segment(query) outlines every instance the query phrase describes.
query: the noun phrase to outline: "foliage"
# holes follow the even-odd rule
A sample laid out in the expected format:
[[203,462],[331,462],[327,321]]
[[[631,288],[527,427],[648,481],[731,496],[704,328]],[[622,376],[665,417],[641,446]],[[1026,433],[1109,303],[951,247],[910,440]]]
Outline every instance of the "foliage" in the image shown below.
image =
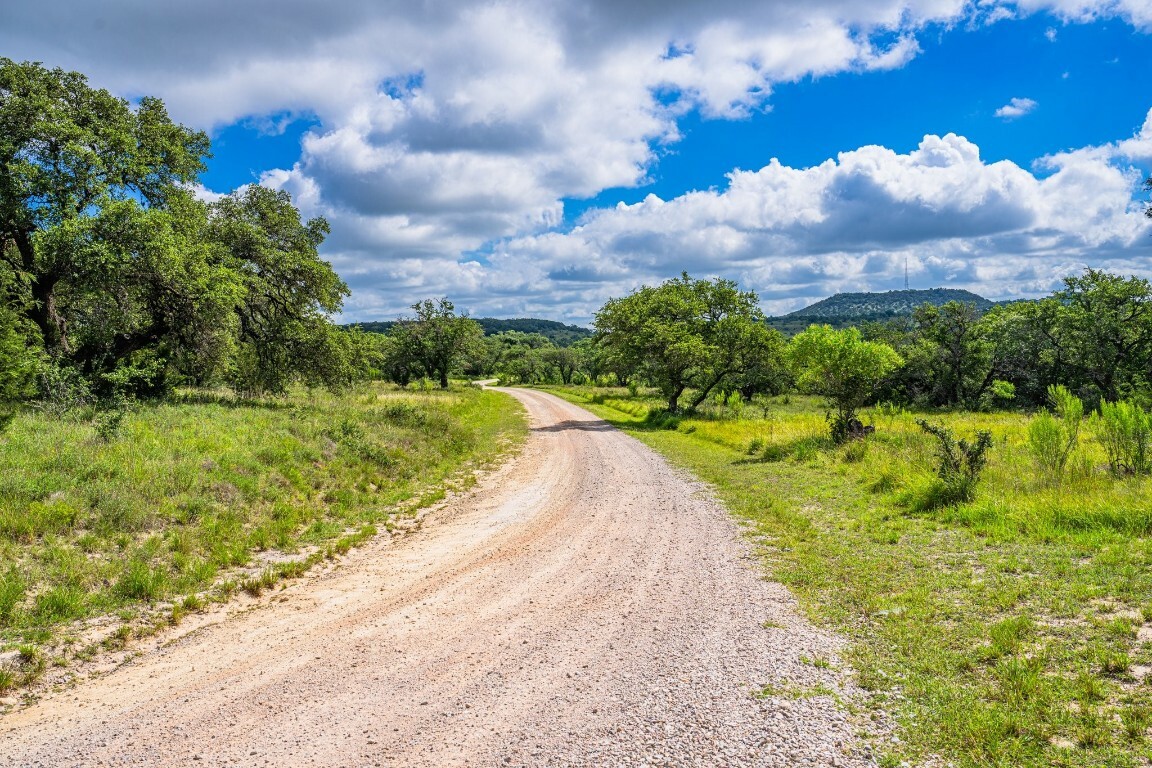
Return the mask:
[[340,380],[341,357],[335,329],[331,325],[327,314],[339,311],[348,290],[329,265],[320,258],[317,250],[330,229],[322,217],[302,222],[287,193],[253,185],[213,203],[211,210],[212,237],[220,246],[235,288],[236,360],[228,379],[239,391],[252,394],[283,392],[294,378],[300,377],[309,384]]
[[[180,383],[213,384],[226,379],[246,393],[283,392],[291,381],[335,383],[346,377],[346,340],[332,335],[328,314],[339,311],[347,289],[316,251],[328,229],[322,218],[303,223],[286,193],[253,185],[208,205],[189,192],[210,152],[206,135],[171,122],[161,101],[145,96],[136,107],[88,84],[83,75],[0,58],[0,308],[0,390],[6,370],[15,374],[16,397],[26,397],[26,383],[35,377],[30,360],[52,369],[40,381],[83,380],[86,391],[98,400],[164,396]],[[40,393],[52,399],[56,390]]]
[[1047,475],[1059,480],[1065,469],[1068,459],[1077,446],[1084,411],[1082,402],[1062,386],[1054,385],[1049,388],[1049,398],[1056,412],[1055,417],[1046,411],[1040,413],[1030,423],[1028,429],[1028,446],[1041,470]]
[[1104,400],[1113,401],[1146,383],[1147,372],[1152,368],[1152,285],[1145,279],[1113,275],[1089,268],[1083,275],[1065,278],[1065,288],[1048,300],[1050,304],[1057,303],[1056,344],[1069,367]]
[[988,430],[977,431],[975,441],[970,443],[965,439],[956,440],[951,430],[941,424],[933,424],[924,419],[917,419],[916,423],[926,432],[937,438],[937,476],[941,482],[931,497],[929,506],[933,507],[973,501],[976,484],[987,460],[987,452],[992,446],[992,436]]
[[[473,318],[481,327],[486,337],[512,332],[542,336],[555,346],[565,348],[591,338],[593,332],[587,328],[555,321],[536,318]],[[348,327],[356,327],[367,332],[381,334],[389,334],[396,321],[372,321],[356,323]]]
[[679,278],[667,281],[656,287],[644,286],[626,297],[609,300],[597,313],[594,323],[599,343],[605,351],[604,362],[617,370],[639,375],[658,388],[665,398],[669,412],[676,413],[680,408],[679,399],[689,387],[696,391],[690,410],[700,405],[714,389],[735,386],[736,379],[756,366],[768,365],[765,347],[779,346],[778,335],[764,325],[755,294],[741,291],[729,280],[694,280],[685,273]]
[[884,292],[840,293],[792,313],[788,317],[802,317],[820,320],[837,317],[860,317],[886,314],[911,313],[926,305],[936,307],[951,304],[972,305],[979,311],[988,310],[994,303],[968,290],[937,288],[936,289],[900,290]]
[[466,316],[456,316],[453,303],[446,298],[426,299],[411,306],[416,316],[399,320],[390,333],[394,341],[394,350],[403,360],[418,363],[426,375],[437,378],[441,387],[447,389],[449,374],[463,359],[466,354],[480,342],[482,332],[479,324]]
[[183,186],[195,180],[208,153],[207,136],[172,123],[159,99],[143,98],[136,109],[105,91],[89,88],[83,75],[0,59],[0,256],[24,292],[12,305],[38,327],[41,342],[51,357],[70,359],[83,373],[105,374],[148,344],[160,344],[176,331],[171,315],[160,311],[161,300],[178,311],[188,309],[174,286],[186,271],[204,268],[205,249],[195,241],[198,230],[194,205]]
[[1099,411],[1092,421],[1097,438],[1107,453],[1109,469],[1114,475],[1133,474],[1149,474],[1152,470],[1152,416],[1137,404],[1129,401],[1102,402]]
[[857,410],[873,397],[878,384],[887,374],[902,364],[902,358],[889,346],[880,342],[864,341],[859,329],[851,328],[837,331],[826,325],[814,325],[791,340],[787,352],[788,360],[801,389],[825,396],[835,411],[832,421],[832,433],[842,441],[848,434],[848,426],[856,417]]

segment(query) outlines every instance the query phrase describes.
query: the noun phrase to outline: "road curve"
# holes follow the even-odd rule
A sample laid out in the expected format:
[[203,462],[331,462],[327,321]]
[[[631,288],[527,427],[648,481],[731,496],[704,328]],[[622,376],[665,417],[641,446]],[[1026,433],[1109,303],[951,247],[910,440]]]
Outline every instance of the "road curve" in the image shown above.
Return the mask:
[[[837,639],[804,623],[785,589],[762,580],[733,523],[705,492],[647,448],[586,411],[543,392],[506,389],[527,407],[533,431],[521,455],[428,518],[422,529],[393,543],[383,539],[351,553],[339,568],[294,583],[262,604],[175,640],[95,680],[0,719],[0,765],[7,766],[629,766],[716,766],[873,765],[832,695],[809,695],[847,685],[836,661]],[[756,696],[768,684],[793,695]]]

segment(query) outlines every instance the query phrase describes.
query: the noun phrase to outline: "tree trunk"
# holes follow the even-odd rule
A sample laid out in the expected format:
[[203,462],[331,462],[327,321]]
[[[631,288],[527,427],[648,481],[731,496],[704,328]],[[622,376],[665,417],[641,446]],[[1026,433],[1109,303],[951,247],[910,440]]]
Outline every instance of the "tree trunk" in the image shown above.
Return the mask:
[[448,374],[448,369],[443,367],[440,371],[440,386],[442,389],[446,389],[449,387]]
[[710,383],[698,393],[688,408],[688,411],[693,411],[700,405],[723,378],[724,374],[721,375],[714,378],[711,383]]

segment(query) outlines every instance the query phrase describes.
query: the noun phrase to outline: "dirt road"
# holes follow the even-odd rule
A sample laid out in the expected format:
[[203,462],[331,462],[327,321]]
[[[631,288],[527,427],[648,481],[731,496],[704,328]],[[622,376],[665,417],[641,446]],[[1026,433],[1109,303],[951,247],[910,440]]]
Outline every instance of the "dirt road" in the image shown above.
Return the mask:
[[[730,519],[701,491],[646,447],[573,405],[538,391],[510,391],[527,407],[534,429],[522,455],[429,518],[423,529],[392,544],[383,541],[352,552],[340,568],[292,585],[258,607],[204,627],[79,688],[54,695],[28,709],[0,718],[0,766],[186,765],[203,766],[650,766],[871,765],[842,713],[821,687],[841,690],[835,639],[804,623],[784,588],[763,581]],[[767,684],[788,695],[755,697]]]

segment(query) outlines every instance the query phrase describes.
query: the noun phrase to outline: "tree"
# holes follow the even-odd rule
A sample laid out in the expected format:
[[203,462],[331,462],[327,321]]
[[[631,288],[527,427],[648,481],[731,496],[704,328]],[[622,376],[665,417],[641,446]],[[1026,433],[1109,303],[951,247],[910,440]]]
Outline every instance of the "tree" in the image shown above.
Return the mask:
[[827,325],[813,325],[792,339],[787,350],[787,356],[800,388],[825,396],[836,412],[830,423],[833,437],[839,443],[850,437],[852,422],[856,420],[856,413],[872,396],[877,386],[884,377],[903,363],[902,358],[887,343],[864,341],[859,329],[852,327],[838,331]]
[[1048,301],[1056,315],[1054,342],[1060,347],[1068,364],[1101,399],[1113,402],[1128,393],[1147,387],[1147,376],[1152,367],[1152,287],[1146,279],[1109,274],[1089,268],[1083,275],[1065,277],[1065,289],[1055,293]]
[[385,378],[402,387],[406,387],[412,379],[422,374],[423,370],[416,356],[415,343],[406,326],[394,325],[388,335],[380,337],[384,340],[380,344],[382,359],[381,370]]
[[441,388],[448,388],[448,374],[463,357],[467,351],[481,340],[483,333],[481,326],[469,317],[456,315],[453,303],[446,298],[426,299],[411,306],[416,314],[414,318],[401,318],[395,327],[400,329],[399,335],[414,359],[419,361],[429,376],[438,377]]
[[568,385],[572,383],[574,375],[580,366],[581,360],[579,351],[571,347],[551,347],[543,350],[541,356],[544,361],[555,368],[563,384]]
[[313,383],[338,382],[341,377],[324,374],[333,369],[329,313],[338,312],[349,289],[317,252],[330,228],[322,217],[303,222],[288,193],[254,185],[227,196],[211,205],[211,235],[220,249],[220,259],[236,277],[238,293],[235,305],[237,360],[230,377],[235,386],[249,392],[281,392],[295,376]]
[[610,300],[597,312],[594,323],[599,344],[606,352],[604,359],[618,373],[622,370],[638,373],[656,387],[666,399],[669,412],[678,412],[680,398],[689,387],[697,392],[688,410],[694,409],[717,387],[729,382],[746,368],[764,337],[762,332],[764,319],[755,293],[739,291],[734,281],[726,280],[693,280],[685,273],[656,287],[644,286],[626,297]]
[[[105,91],[91,88],[82,74],[0,58],[0,256],[25,287],[24,313],[37,325],[44,346],[52,357],[68,359],[76,347],[75,337],[91,329],[85,323],[103,317],[98,308],[85,315],[85,300],[94,294],[86,289],[112,273],[140,275],[142,282],[163,282],[162,277],[143,274],[150,253],[166,250],[162,239],[177,225],[160,221],[165,217],[149,213],[186,205],[184,187],[202,171],[209,147],[206,135],[171,122],[161,100],[145,97],[136,109]],[[168,331],[143,320],[105,354],[114,357],[127,355],[143,346],[142,338],[157,339]],[[88,350],[89,364],[96,353]]]
[[981,315],[974,304],[950,301],[940,306],[925,304],[914,310],[915,336],[929,342],[930,374],[933,391],[931,397],[934,405],[965,405],[973,408],[993,381],[993,346],[985,339],[980,322]]

